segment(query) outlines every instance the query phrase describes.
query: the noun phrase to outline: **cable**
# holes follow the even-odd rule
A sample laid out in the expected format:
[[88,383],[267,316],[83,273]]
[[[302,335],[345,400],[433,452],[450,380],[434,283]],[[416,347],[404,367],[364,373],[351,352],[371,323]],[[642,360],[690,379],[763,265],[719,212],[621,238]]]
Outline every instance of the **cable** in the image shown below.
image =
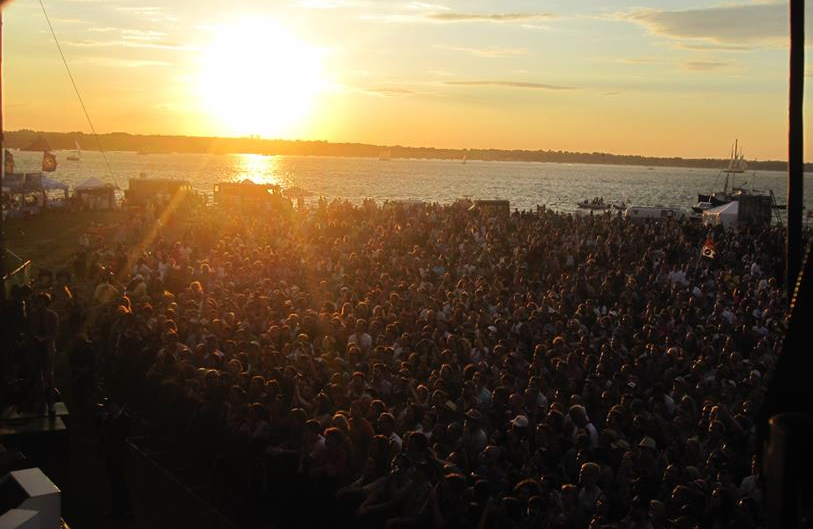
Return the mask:
[[82,109],[98,146],[99,150],[102,155],[113,183],[118,187],[118,185],[110,164],[88,112],[85,105],[71,71],[53,27],[42,0],[38,0],[58,50]]

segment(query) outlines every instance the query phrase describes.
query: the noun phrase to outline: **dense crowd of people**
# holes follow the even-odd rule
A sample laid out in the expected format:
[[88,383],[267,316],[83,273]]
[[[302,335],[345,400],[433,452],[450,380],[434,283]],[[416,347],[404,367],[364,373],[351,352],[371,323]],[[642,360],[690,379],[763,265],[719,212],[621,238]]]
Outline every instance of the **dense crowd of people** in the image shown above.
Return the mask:
[[[76,302],[69,328],[78,337],[70,352],[77,395],[85,395],[97,376],[211,471],[225,494],[238,494],[247,504],[280,506],[258,515],[307,526],[352,519],[363,527],[680,528],[757,528],[763,523],[761,478],[755,463],[755,419],[786,323],[781,275],[783,248],[782,230],[772,226],[711,227],[689,221],[630,222],[618,214],[575,216],[548,211],[501,214],[464,205],[325,202],[308,207],[270,211],[257,206],[194,207],[158,224],[148,217],[132,224],[98,252],[107,266],[90,300]],[[715,242],[715,259],[701,257],[700,248],[709,237]]]

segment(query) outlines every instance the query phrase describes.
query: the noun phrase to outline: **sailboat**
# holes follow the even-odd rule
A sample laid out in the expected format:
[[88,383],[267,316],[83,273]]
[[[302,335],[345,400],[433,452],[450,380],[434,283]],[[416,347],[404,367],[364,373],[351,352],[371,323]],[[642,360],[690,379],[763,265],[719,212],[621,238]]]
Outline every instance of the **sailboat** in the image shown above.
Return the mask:
[[77,140],[74,141],[75,145],[75,149],[72,154],[69,154],[66,159],[69,161],[80,161],[81,159],[81,151],[80,146]]
[[722,191],[714,192],[710,194],[698,194],[698,202],[692,209],[699,213],[705,210],[732,202],[736,199],[735,195],[743,189],[734,187],[734,175],[746,173],[748,167],[741,149],[738,144],[738,140],[736,140],[732,146],[730,152],[728,166],[720,171],[724,176],[724,183]]
[[467,157],[464,153],[461,163],[463,164],[467,164]]
[[385,149],[387,150],[382,150],[379,154],[379,161],[390,161],[391,157],[391,153],[390,149]]
[[749,189],[745,187],[745,182],[735,185],[735,175],[740,175],[748,172],[748,165],[736,139],[730,152],[728,165],[720,171],[724,178],[723,190],[707,194],[698,194],[698,203],[691,209],[697,213],[740,200],[744,196],[763,196],[768,198],[770,206],[775,209],[780,209],[784,207],[776,204],[772,191],[759,191],[753,188]]

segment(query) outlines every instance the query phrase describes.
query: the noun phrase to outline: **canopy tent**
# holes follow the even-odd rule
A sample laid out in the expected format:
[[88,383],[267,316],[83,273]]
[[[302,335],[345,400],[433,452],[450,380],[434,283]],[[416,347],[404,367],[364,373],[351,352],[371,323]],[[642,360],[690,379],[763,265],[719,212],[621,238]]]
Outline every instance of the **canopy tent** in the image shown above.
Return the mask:
[[50,144],[39,134],[36,139],[31,142],[31,143],[20,149],[21,151],[36,152],[50,152],[51,150]]
[[86,209],[101,210],[115,209],[117,204],[115,194],[117,187],[110,183],[106,183],[95,177],[91,177],[80,182],[75,188],[76,197],[81,205]]
[[734,225],[738,222],[739,216],[739,201],[733,201],[726,204],[709,209],[703,212],[703,220],[704,224],[721,225],[726,227]]
[[112,184],[106,183],[95,177],[91,177],[84,180],[78,184],[75,188],[78,191],[86,191],[102,189],[108,188],[109,189],[115,189],[116,187]]
[[43,176],[40,181],[40,184],[43,190],[61,190],[68,191],[68,185],[62,182]]

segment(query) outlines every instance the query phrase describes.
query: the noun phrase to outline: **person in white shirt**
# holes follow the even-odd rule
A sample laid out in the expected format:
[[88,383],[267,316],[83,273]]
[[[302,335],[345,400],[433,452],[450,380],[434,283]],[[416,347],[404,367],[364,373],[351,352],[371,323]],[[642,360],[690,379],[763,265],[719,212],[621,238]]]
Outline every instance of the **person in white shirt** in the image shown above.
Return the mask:
[[372,347],[373,341],[371,336],[366,331],[367,325],[366,320],[360,319],[356,321],[355,332],[348,337],[347,346],[356,345],[363,351],[369,351]]

